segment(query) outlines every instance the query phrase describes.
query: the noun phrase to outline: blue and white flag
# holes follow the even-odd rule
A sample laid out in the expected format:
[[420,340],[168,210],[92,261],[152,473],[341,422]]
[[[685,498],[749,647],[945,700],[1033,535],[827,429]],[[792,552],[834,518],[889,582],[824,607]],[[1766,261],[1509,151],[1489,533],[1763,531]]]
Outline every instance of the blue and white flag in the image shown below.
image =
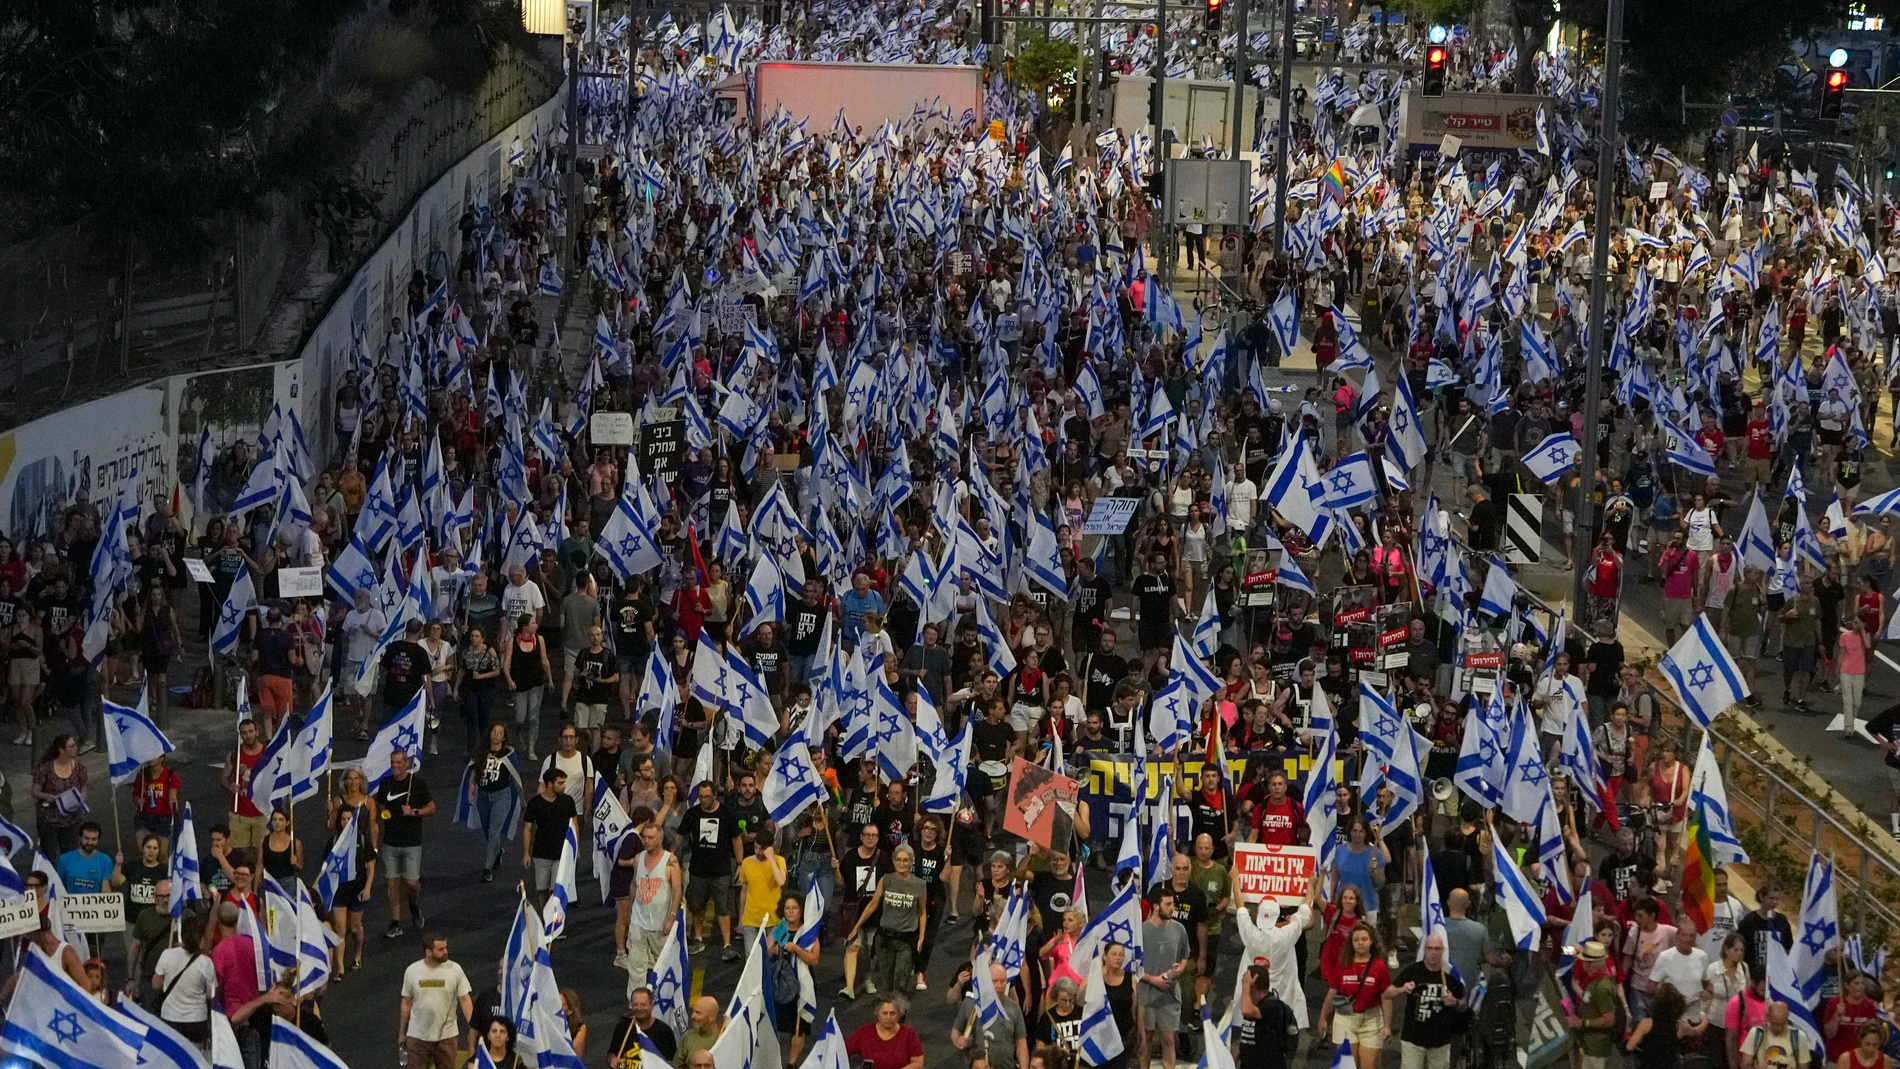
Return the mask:
[[1798,977],[1793,968],[1790,952],[1783,946],[1778,938],[1768,938],[1763,941],[1766,951],[1767,1002],[1783,1002],[1789,1010],[1790,1024],[1807,1034],[1812,1051],[1824,1050],[1824,1039],[1816,1017],[1815,1010],[1808,1002]]
[[[1087,922],[1071,953],[1071,960],[1078,968],[1089,962],[1097,962],[1103,949],[1109,945],[1122,945],[1128,950],[1128,965],[1138,976],[1141,965],[1142,888],[1140,880],[1129,880],[1122,884],[1108,904]],[[1128,823],[1136,823],[1131,812]]]
[[1811,856],[1805,883],[1790,961],[1795,978],[1806,1004],[1812,1008],[1819,1006],[1826,977],[1827,954],[1841,944],[1833,863],[1817,852]]
[[1395,388],[1395,399],[1389,419],[1388,449],[1402,471],[1409,474],[1425,459],[1427,448],[1416,400],[1413,395],[1408,376],[1399,375]]
[[822,803],[825,797],[825,789],[813,763],[809,750],[803,741],[795,737],[783,743],[776,754],[762,790],[763,798],[770,817],[779,826],[787,826],[809,805]]
[[323,778],[331,769],[333,755],[334,721],[332,706],[333,687],[327,684],[323,693],[305,716],[302,724],[296,733],[293,755],[290,762],[292,772],[291,797],[293,801],[302,801],[316,795]]
[[1709,477],[1716,476],[1718,472],[1706,448],[1676,421],[1670,418],[1663,418],[1661,422],[1666,442],[1666,456],[1668,461],[1696,474]]
[[1362,451],[1342,458],[1323,474],[1326,506],[1333,509],[1344,510],[1371,501],[1376,501],[1379,495],[1376,479],[1369,455]]
[[257,608],[254,585],[248,566],[242,565],[219,612],[211,638],[211,648],[215,653],[228,654],[234,649],[241,634],[246,615]]
[[1291,289],[1286,289],[1268,310],[1266,315],[1283,358],[1291,356],[1299,340],[1299,327],[1297,306]]
[[409,772],[419,774],[421,770],[422,742],[426,725],[425,706],[427,688],[423,688],[400,710],[384,723],[372,739],[359,766],[372,792],[390,773],[391,755],[399,749],[409,755]]
[[1089,964],[1082,1001],[1082,1013],[1080,1047],[1080,1060],[1091,1066],[1101,1066],[1119,1057],[1126,1048],[1114,1015],[1107,999],[1101,958],[1098,954]]
[[271,1020],[271,1043],[269,1057],[269,1069],[350,1069],[329,1047],[318,1042],[284,1019],[273,1016]]
[[110,774],[114,786],[120,786],[133,781],[144,764],[174,751],[175,747],[145,712],[146,691],[143,685],[137,707],[128,707],[106,700],[101,701],[107,728],[106,737]]
[[67,975],[59,959],[45,954],[35,946],[24,946],[4,1026],[0,1026],[0,1049],[48,1069],[132,1069],[139,1064],[147,1033],[145,1026],[100,1002]]
[[564,932],[567,914],[572,903],[578,899],[577,869],[578,857],[578,843],[574,823],[566,824],[563,844],[555,869],[548,899],[543,907],[544,942],[553,940]]
[[[920,802],[921,811],[943,814],[954,813],[964,792],[970,765],[971,725],[967,717],[958,733],[950,739],[941,761],[933,761],[936,775],[931,788]],[[920,706],[924,696],[920,694]]]
[[[1437,934],[1449,941],[1446,914],[1440,898],[1430,857],[1428,851],[1423,861],[1423,872],[1421,882],[1422,897],[1420,909],[1421,925],[1420,938],[1415,960],[1423,960],[1426,940],[1433,934]],[[1451,971],[1456,974],[1454,966]]]
[[1577,460],[1582,454],[1582,447],[1568,431],[1560,431],[1549,436],[1522,456],[1521,461],[1538,479],[1547,485],[1554,483],[1566,473],[1574,468]]
[[1319,524],[1319,497],[1324,491],[1306,436],[1302,430],[1281,455],[1260,496],[1283,517],[1311,535]]
[[1190,642],[1193,653],[1200,658],[1211,658],[1218,649],[1222,625],[1215,589],[1210,585],[1200,615],[1195,625]]
[[1518,587],[1508,568],[1501,558],[1494,554],[1490,557],[1490,563],[1478,606],[1479,611],[1501,618],[1510,617],[1514,611]]
[[753,568],[743,593],[744,601],[751,615],[740,631],[740,636],[749,635],[761,624],[783,622],[785,611],[785,594],[783,577],[770,552],[761,552]]
[[1721,770],[1705,731],[1692,773],[1688,804],[1701,807],[1703,825],[1711,841],[1715,865],[1746,864],[1751,860],[1739,841]]
[[335,908],[334,896],[339,887],[353,879],[359,867],[358,850],[359,833],[356,823],[356,815],[352,813],[338,832],[335,841],[325,858],[316,880],[316,890],[326,912]]
[[172,888],[169,913],[174,920],[181,919],[185,901],[206,897],[201,880],[201,870],[191,803],[186,801],[173,838],[169,872]]
[[1685,710],[1700,727],[1706,730],[1715,718],[1734,705],[1747,699],[1750,693],[1737,665],[1706,616],[1702,614],[1661,660],[1659,668],[1675,689]]
[[1508,720],[1503,708],[1501,691],[1494,691],[1489,701],[1480,703],[1473,697],[1474,706],[1467,714],[1460,752],[1453,777],[1454,783],[1475,801],[1485,808],[1495,808],[1502,803],[1502,790],[1506,774],[1505,749],[1508,742]]
[[624,491],[612,515],[604,525],[597,540],[597,546],[622,583],[637,575],[659,567],[665,560],[656,543],[657,523],[651,514],[644,489],[630,464]]
[[1002,965],[1013,982],[1021,971],[1025,956],[1029,902],[1025,888],[1020,885],[1013,885],[1001,916],[990,938],[989,950],[997,964]]
[[1504,907],[1515,945],[1521,949],[1536,951],[1541,940],[1541,934],[1547,915],[1540,898],[1512,859],[1494,838],[1492,845],[1497,901]]
[[673,1028],[676,1036],[683,1036],[690,1025],[690,986],[692,973],[687,944],[687,917],[683,904],[677,911],[673,926],[659,955],[647,975],[645,985],[652,995],[655,1015]]
[[1335,853],[1338,837],[1334,834],[1338,823],[1338,803],[1335,765],[1338,759],[1338,737],[1335,721],[1324,734],[1307,783],[1303,803],[1309,830],[1307,845],[1317,848],[1319,865],[1323,869],[1331,865]]
[[182,1036],[160,1018],[141,1007],[129,994],[121,992],[115,1004],[117,1010],[146,1029],[143,1046],[139,1049],[137,1065],[149,1069],[215,1069],[196,1043]]

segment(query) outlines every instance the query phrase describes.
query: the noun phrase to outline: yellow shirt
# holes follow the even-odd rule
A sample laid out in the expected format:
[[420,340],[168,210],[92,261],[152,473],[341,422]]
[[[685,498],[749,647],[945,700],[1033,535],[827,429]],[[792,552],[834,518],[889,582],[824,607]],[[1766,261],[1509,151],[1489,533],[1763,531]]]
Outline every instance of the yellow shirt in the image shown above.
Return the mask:
[[[754,854],[745,858],[739,867],[739,876],[744,892],[740,923],[744,927],[759,928],[775,924],[777,920],[777,908],[781,897],[786,864],[782,857],[773,854],[769,862]],[[780,875],[775,879],[774,870]]]

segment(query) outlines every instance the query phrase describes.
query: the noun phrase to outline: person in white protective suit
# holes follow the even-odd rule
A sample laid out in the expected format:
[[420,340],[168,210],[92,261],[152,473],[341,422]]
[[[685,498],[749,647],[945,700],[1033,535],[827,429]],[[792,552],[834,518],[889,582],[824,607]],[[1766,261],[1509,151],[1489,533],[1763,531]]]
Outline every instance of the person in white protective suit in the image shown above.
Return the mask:
[[1260,921],[1245,907],[1236,911],[1236,929],[1242,953],[1232,1005],[1240,1005],[1240,985],[1246,982],[1248,964],[1260,963],[1268,966],[1272,991],[1291,1008],[1300,1029],[1309,1028],[1309,1014],[1295,955],[1296,945],[1317,922],[1319,914],[1313,909],[1319,881],[1315,878],[1305,900],[1297,908],[1283,909],[1264,899],[1257,907],[1263,916]]

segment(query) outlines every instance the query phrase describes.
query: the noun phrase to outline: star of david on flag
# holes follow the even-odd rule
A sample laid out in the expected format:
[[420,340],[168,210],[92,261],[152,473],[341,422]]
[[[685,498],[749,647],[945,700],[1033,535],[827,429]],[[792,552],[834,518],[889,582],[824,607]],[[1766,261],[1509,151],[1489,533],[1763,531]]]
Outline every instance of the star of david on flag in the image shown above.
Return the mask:
[[1704,729],[1718,716],[1732,706],[1747,699],[1750,693],[1737,665],[1706,616],[1702,614],[1661,660],[1659,668],[1675,689],[1686,712]]

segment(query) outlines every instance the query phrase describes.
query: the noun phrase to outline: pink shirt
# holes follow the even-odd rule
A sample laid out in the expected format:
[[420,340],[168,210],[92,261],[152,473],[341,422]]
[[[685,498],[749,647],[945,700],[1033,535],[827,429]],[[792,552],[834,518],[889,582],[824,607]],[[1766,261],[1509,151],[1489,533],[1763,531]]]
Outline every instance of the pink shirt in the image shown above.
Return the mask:
[[235,1014],[260,994],[260,985],[257,973],[255,948],[251,937],[244,935],[229,935],[212,949],[211,957],[226,1016]]
[[1694,580],[1697,574],[1700,561],[1696,551],[1683,549],[1680,559],[1673,557],[1659,562],[1660,569],[1665,575],[1662,592],[1665,598],[1689,599],[1692,595]]
[[1853,632],[1843,632],[1838,639],[1838,669],[1841,674],[1850,675],[1866,675],[1866,641],[1861,634]]

